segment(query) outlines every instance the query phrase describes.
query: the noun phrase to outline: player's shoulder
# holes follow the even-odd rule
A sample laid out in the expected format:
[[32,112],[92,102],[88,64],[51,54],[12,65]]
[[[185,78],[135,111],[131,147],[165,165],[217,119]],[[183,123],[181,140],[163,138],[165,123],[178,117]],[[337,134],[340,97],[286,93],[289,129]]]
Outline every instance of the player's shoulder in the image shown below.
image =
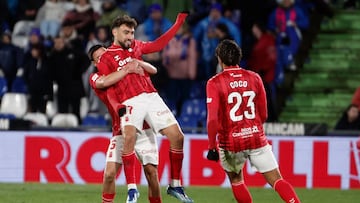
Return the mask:
[[242,68],[241,71],[242,69],[243,73],[249,75],[250,77],[254,77],[259,78],[260,77],[258,73],[257,73],[252,70]]

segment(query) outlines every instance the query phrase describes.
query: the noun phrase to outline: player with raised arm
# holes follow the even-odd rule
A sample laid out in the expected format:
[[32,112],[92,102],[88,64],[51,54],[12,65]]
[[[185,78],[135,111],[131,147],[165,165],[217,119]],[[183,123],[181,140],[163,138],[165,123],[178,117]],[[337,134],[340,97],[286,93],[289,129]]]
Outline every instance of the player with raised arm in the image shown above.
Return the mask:
[[[180,179],[182,169],[183,153],[183,145],[184,135],[180,128],[176,119],[159,95],[153,85],[148,74],[145,71],[144,75],[138,74],[128,74],[118,82],[107,89],[108,95],[111,96],[110,100],[119,105],[126,105],[129,109],[122,120],[123,132],[125,136],[123,154],[122,156],[125,174],[127,182],[132,182],[135,178],[134,163],[136,159],[134,149],[136,138],[136,132],[142,128],[142,124],[145,120],[155,131],[167,136],[170,142],[170,148],[169,152],[170,160],[170,171],[171,181],[166,192],[183,202],[190,203],[194,202],[184,192]],[[159,51],[172,39],[187,17],[188,13],[179,13],[173,26],[156,40],[148,42],[141,41],[134,39],[134,35],[137,24],[134,19],[126,15],[116,18],[113,22],[112,27],[113,43],[102,56],[98,65],[99,73],[107,75],[115,71],[121,71],[130,62],[134,59],[141,59],[142,55]]]
[[[114,109],[107,98],[108,98],[106,88],[114,84],[126,75],[131,73],[140,74],[144,74],[144,70],[151,74],[155,74],[157,72],[156,68],[146,62],[134,60],[134,62],[129,64],[121,71],[116,71],[106,76],[102,76],[95,73],[90,75],[89,81],[96,94],[107,107],[112,119],[112,128],[113,136],[110,141],[106,156],[106,166],[104,172],[102,195],[102,203],[112,203],[115,197],[115,181],[117,172],[121,169],[122,162],[121,158],[124,138],[123,137],[120,128],[120,118],[125,112],[125,106],[119,106],[119,109]],[[149,185],[148,198],[150,203],[161,203],[161,195],[157,169],[158,161],[158,152],[156,135],[148,126],[144,126],[144,130],[139,131],[137,134],[137,140],[135,146],[135,151],[143,166],[146,177]],[[100,45],[95,45],[89,49],[88,55],[95,66],[106,49]],[[129,190],[127,199],[127,203],[136,203],[140,195],[137,190],[135,182],[133,182],[128,184]]]
[[264,132],[263,125],[267,118],[267,110],[265,90],[260,76],[254,72],[242,69],[239,65],[242,55],[240,47],[233,40],[224,40],[216,47],[216,56],[223,72],[219,73],[208,80],[206,88],[207,98],[207,107],[208,113],[207,124],[209,143],[209,150],[207,156],[209,160],[216,161],[220,160],[222,166],[230,180],[233,194],[237,202],[246,203],[252,203],[252,198],[244,181],[243,172],[243,167],[248,158],[251,165],[258,170],[286,203],[299,203],[300,201],[292,186],[287,181],[283,179],[280,173],[277,162]]

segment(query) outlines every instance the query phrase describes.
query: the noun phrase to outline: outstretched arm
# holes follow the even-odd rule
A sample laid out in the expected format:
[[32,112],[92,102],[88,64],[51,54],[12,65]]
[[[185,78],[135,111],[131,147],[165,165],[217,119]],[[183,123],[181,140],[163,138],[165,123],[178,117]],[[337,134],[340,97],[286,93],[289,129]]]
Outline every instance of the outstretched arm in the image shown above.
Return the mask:
[[184,12],[182,12],[178,14],[175,22],[173,26],[166,32],[158,38],[156,40],[145,43],[143,48],[142,49],[142,53],[145,54],[157,52],[162,50],[166,45],[175,35],[179,29],[185,21],[185,20],[188,15],[188,13]]

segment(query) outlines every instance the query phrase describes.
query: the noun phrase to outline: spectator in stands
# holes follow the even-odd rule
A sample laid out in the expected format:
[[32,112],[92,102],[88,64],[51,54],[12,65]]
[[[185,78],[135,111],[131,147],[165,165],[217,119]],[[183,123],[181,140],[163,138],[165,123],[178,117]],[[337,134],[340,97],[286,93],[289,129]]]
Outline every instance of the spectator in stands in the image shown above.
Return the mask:
[[[106,108],[92,90],[89,84],[88,79],[91,73],[95,72],[95,67],[93,63],[91,63],[86,72],[82,75],[85,91],[85,93],[88,98],[89,102],[89,112],[106,113]],[[107,26],[100,26],[96,28],[96,29],[90,36],[89,40],[86,46],[86,53],[87,53],[89,49],[95,45],[102,45],[105,47],[111,46],[111,42],[109,30]]]
[[28,52],[31,48],[33,46],[40,45],[44,44],[43,36],[42,36],[39,28],[33,27],[35,28],[32,28],[29,34],[28,41],[28,43],[27,47],[23,50],[26,52]]
[[[163,16],[163,9],[161,5],[156,3],[150,5],[148,11],[149,15],[141,25],[138,26],[142,29],[137,30],[137,35],[142,36],[142,40],[153,41],[168,30],[172,26],[172,22]],[[158,68],[158,73],[152,76],[151,77],[155,87],[161,92],[168,78],[165,70],[162,64],[161,52],[148,53],[150,54],[143,55],[143,59]],[[143,33],[138,33],[141,32]]]
[[344,112],[340,119],[338,121],[335,127],[335,130],[360,130],[360,125],[359,106],[358,106],[354,104],[350,104]]
[[36,17],[37,13],[40,8],[45,2],[45,0],[18,0],[17,20],[23,20],[34,21]]
[[196,76],[197,68],[197,61],[196,44],[195,40],[191,35],[188,27],[185,23],[178,31],[174,38],[170,40],[167,46],[163,50],[162,55],[162,59],[163,65],[167,71],[169,79],[169,81],[166,87],[166,97],[170,103],[171,102],[176,105],[176,111],[181,113],[181,106],[184,101],[189,98],[191,85]]
[[[226,39],[233,40],[232,36],[230,35],[228,27],[223,23],[218,23],[215,28],[214,35],[215,33],[215,39],[216,37],[219,41],[220,42]],[[214,68],[216,65],[216,73],[218,73],[222,71],[220,64],[218,64],[216,56],[214,55],[213,59],[213,63],[212,61]]]
[[104,26],[108,27],[109,30],[113,20],[114,19],[118,16],[120,16],[128,13],[118,7],[115,0],[104,0],[101,5],[102,13],[100,16],[99,20],[96,22],[96,26]]
[[98,26],[100,27],[96,27],[96,29],[90,34],[88,44],[87,42],[86,49],[85,48],[86,52],[90,49],[89,48],[97,44],[100,44],[105,46],[103,47],[107,47],[111,45],[111,39],[108,27],[106,26]]
[[248,60],[247,63],[248,68],[253,71],[258,73],[261,77],[263,81],[267,97],[268,115],[267,121],[277,121],[276,102],[276,86],[274,85],[275,71],[276,62],[277,58],[276,55],[276,51],[275,36],[271,33],[266,30],[265,26],[260,23],[255,23],[252,28],[253,34],[256,40]]
[[210,12],[211,6],[213,2],[212,0],[193,0],[192,3],[192,12],[189,16],[187,20],[187,22],[191,28],[192,27],[195,26],[201,20],[208,16],[209,12]]
[[21,66],[24,54],[24,52],[21,48],[16,46],[12,44],[11,33],[10,31],[6,31],[1,34],[0,48],[0,68],[1,68],[8,83],[8,87],[12,87],[12,83],[16,76],[17,71],[20,66]]
[[58,35],[61,25],[63,17],[64,18],[66,11],[62,3],[57,0],[46,0],[46,1],[41,7],[37,13],[35,21],[35,26],[40,28],[41,33],[43,37],[47,39],[49,38],[51,39]]
[[46,106],[47,102],[53,100],[53,86],[51,70],[47,56],[45,52],[45,47],[41,44],[34,44],[29,51],[25,53],[24,62],[22,67],[24,68],[24,74],[23,76],[25,80],[28,89],[29,97],[29,107],[30,105],[29,112],[39,112],[46,113]]
[[63,20],[63,22],[71,22],[76,30],[78,34],[80,39],[84,42],[88,41],[89,34],[93,31],[95,27],[95,23],[99,16],[98,15],[93,9],[90,4],[88,0],[76,0],[75,3],[75,9],[72,10],[67,12]]
[[126,1],[126,11],[128,12],[129,16],[131,16],[139,23],[137,24],[142,24],[145,20],[147,16],[147,10],[146,12],[147,6],[146,8],[145,0],[133,0],[129,1]]
[[62,26],[59,35],[60,36],[65,40],[66,45],[79,50],[84,51],[84,48],[85,46],[82,39],[79,35],[75,27],[75,26],[74,22],[70,21],[64,21],[62,24]]
[[354,93],[352,99],[352,104],[354,104],[358,106],[360,111],[360,87],[358,87]]
[[81,98],[85,96],[85,92],[82,80],[82,75],[86,70],[89,67],[90,63],[83,49],[82,51],[73,48],[66,45],[64,38],[60,37],[56,37],[54,40],[54,48],[51,53],[49,59],[52,70],[54,81],[58,85],[57,96],[58,113],[72,113],[76,115],[78,119],[79,123],[81,123],[80,110],[80,102]]
[[0,33],[4,32],[6,30],[11,30],[15,23],[16,10],[17,4],[19,2],[13,1],[0,1]]
[[215,32],[215,28],[218,23],[224,23],[228,27],[230,35],[237,42],[235,43],[241,44],[241,34],[238,28],[230,21],[226,18],[222,16],[222,4],[216,3],[211,6],[210,14],[204,19],[199,22],[194,28],[192,32],[195,39],[197,43],[197,51],[202,54],[199,57],[199,64],[198,75],[198,79],[206,80],[215,74],[215,68],[213,64],[213,58],[215,53],[215,49],[218,43],[218,39],[216,37]]
[[284,70],[296,70],[295,57],[297,53],[301,43],[302,37],[302,31],[306,30],[309,25],[309,21],[308,16],[305,15],[303,11],[294,4],[294,0],[277,0],[278,5],[272,12],[269,17],[268,22],[268,29],[272,31],[276,36],[277,52],[277,64],[275,74],[275,79],[278,85],[283,83],[284,77]]
[[157,3],[156,3],[149,5],[149,17],[145,20],[143,24],[144,26],[144,34],[147,36],[148,40],[152,41],[156,39],[162,34],[164,33],[171,27],[172,23],[171,21],[164,17],[163,16],[163,9],[161,5]]

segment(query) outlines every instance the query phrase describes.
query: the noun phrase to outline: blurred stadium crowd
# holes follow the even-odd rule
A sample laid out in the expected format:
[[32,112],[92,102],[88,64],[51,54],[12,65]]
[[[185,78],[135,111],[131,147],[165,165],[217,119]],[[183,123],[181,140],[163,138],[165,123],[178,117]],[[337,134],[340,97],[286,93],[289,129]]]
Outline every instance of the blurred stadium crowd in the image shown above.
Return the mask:
[[162,52],[145,55],[143,59],[158,67],[158,74],[151,78],[162,97],[171,109],[186,132],[204,132],[206,123],[206,106],[205,85],[207,80],[219,71],[214,53],[216,45],[223,39],[232,39],[241,45],[243,53],[242,67],[259,73],[265,85],[268,98],[269,122],[276,122],[289,94],[289,87],[307,55],[320,24],[335,15],[330,2],[323,0],[254,0],[248,1],[216,0],[185,0],[179,1],[157,0],[3,0],[0,6],[0,25],[1,31],[0,54],[0,76],[1,118],[22,118],[32,120],[37,126],[107,126],[111,123],[104,107],[94,94],[88,84],[88,75],[96,69],[90,62],[86,54],[89,48],[95,44],[110,45],[112,40],[110,26],[116,16],[126,14],[136,19],[139,24],[134,37],[146,41],[155,40],[171,26],[178,12],[186,10],[191,12],[185,24]]

